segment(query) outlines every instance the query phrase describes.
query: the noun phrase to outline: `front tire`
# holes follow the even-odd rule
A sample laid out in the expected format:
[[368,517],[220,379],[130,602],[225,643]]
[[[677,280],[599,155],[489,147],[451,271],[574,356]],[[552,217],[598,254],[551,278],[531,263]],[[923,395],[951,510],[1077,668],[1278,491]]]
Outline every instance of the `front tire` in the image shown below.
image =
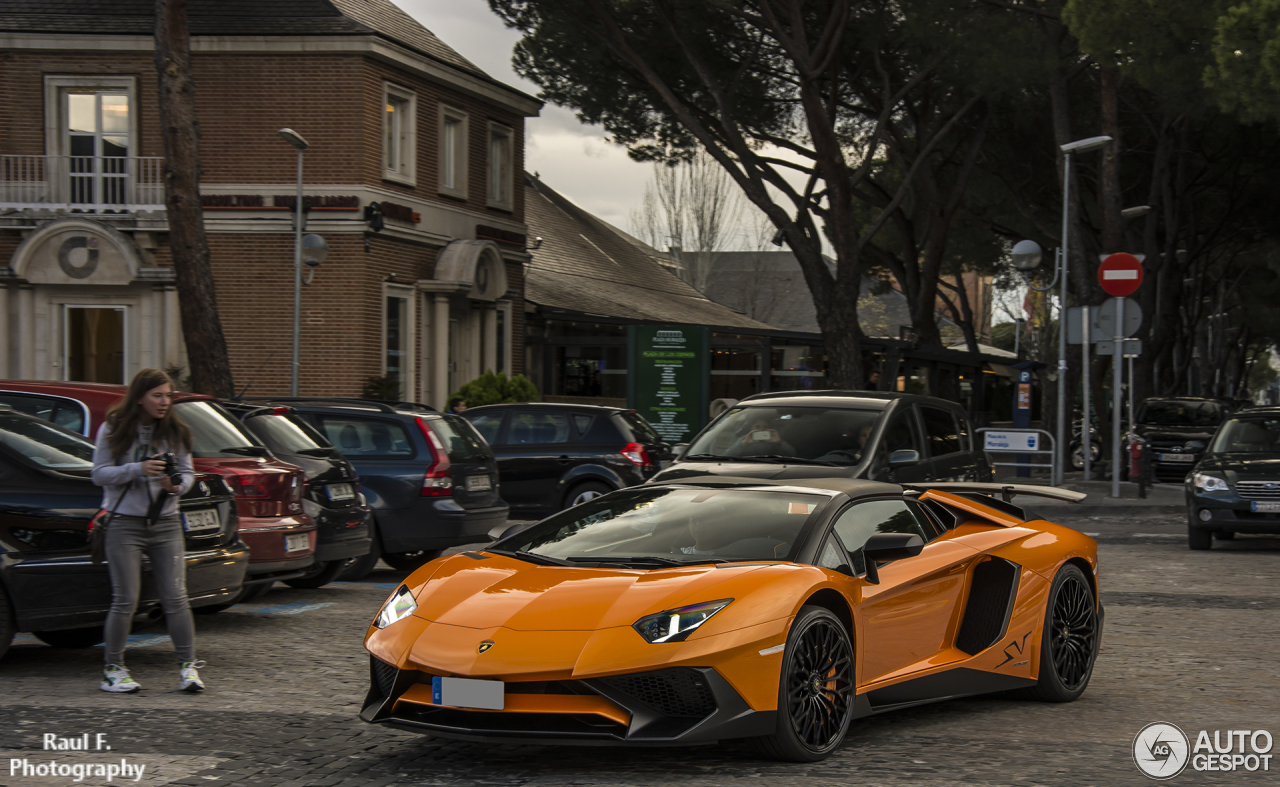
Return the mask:
[[800,610],[788,635],[779,683],[779,694],[776,732],[772,735],[759,739],[762,749],[774,759],[797,762],[814,762],[826,758],[842,743],[851,722],[855,695],[853,650],[848,633],[839,619],[827,609],[807,605]]
[[4,587],[0,584],[0,659],[4,656],[9,648],[16,633],[16,627],[15,618],[6,593]]
[[1190,550],[1199,551],[1211,549],[1213,540],[1211,531],[1200,528],[1189,522],[1188,527],[1188,545]]
[[346,568],[350,561],[346,559],[323,561],[313,566],[306,575],[292,579],[284,580],[284,584],[297,589],[316,589],[324,586],[335,580]]
[[1059,570],[1050,589],[1044,622],[1040,652],[1038,685],[1021,691],[1020,697],[1047,702],[1070,702],[1082,695],[1089,682],[1100,644],[1097,607],[1090,583],[1082,570],[1077,565],[1067,564]]
[[383,553],[382,560],[394,569],[411,572],[442,554],[443,550],[417,550],[410,552]]
[[381,542],[375,522],[373,529],[370,550],[367,554],[350,560],[346,568],[339,576],[339,581],[358,581],[369,575],[374,569],[382,556]]

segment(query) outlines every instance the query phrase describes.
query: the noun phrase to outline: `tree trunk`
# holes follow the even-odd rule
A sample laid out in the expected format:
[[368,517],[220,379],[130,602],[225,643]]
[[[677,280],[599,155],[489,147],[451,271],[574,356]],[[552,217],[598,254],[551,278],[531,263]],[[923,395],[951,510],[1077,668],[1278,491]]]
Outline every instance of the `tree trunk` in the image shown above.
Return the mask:
[[199,130],[196,113],[185,0],[156,0],[155,63],[158,74],[158,103],[163,144],[167,221],[181,315],[194,392],[230,398],[235,392],[225,338],[222,331],[203,220],[203,210],[199,189],[200,163],[198,149]]

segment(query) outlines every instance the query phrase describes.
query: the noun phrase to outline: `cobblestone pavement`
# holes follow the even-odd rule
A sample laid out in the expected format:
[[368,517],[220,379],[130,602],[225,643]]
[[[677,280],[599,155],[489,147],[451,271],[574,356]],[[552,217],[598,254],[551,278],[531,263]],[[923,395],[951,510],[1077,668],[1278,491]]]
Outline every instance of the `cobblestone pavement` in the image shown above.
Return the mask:
[[[829,785],[1099,785],[1148,784],[1131,762],[1130,745],[1139,728],[1153,721],[1173,722],[1186,730],[1268,729],[1280,739],[1280,538],[1256,537],[1216,543],[1212,552],[1191,553],[1186,547],[1184,519],[1167,515],[1060,518],[1099,539],[1107,619],[1102,651],[1088,692],[1076,703],[1053,705],[992,698],[953,701],[856,721],[847,742],[833,757],[817,765],[778,764],[764,759],[746,742],[707,748],[629,749],[498,746],[448,742],[365,724],[356,718],[369,667],[360,642],[368,620],[403,575],[383,568],[364,581],[304,592],[280,585],[254,603],[197,619],[199,648],[210,690],[200,695],[180,694],[171,646],[161,626],[138,631],[131,642],[127,660],[144,690],[136,695],[108,695],[97,690],[101,649],[60,650],[23,636],[0,663],[0,787],[71,784],[73,779],[13,774],[11,758],[48,762],[146,765],[140,785],[269,785],[273,787],[376,787],[380,785],[720,785],[737,783]],[[1275,784],[1272,773],[1196,773],[1188,769],[1174,784]],[[42,751],[43,734],[67,737],[103,732],[111,751]]]

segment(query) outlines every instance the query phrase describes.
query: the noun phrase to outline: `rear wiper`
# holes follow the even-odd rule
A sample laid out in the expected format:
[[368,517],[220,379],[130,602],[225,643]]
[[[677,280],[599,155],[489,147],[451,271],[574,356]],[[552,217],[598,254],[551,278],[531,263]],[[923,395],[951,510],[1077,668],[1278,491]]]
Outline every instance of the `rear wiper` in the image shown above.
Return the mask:
[[569,557],[569,561],[588,563],[646,564],[666,566],[686,566],[704,564],[724,563],[729,561],[719,558],[705,558],[693,560],[679,560],[657,556],[612,557],[604,556],[600,557]]
[[571,566],[575,564],[560,559],[524,551],[506,550],[488,548],[483,550],[491,553],[514,558],[541,565],[556,566]]
[[267,448],[259,446],[236,446],[219,449],[218,453],[226,453],[250,456],[267,457],[271,455]]
[[335,454],[337,449],[333,448],[315,447],[317,448],[310,448],[298,449],[296,453],[303,456],[324,457],[329,457]]

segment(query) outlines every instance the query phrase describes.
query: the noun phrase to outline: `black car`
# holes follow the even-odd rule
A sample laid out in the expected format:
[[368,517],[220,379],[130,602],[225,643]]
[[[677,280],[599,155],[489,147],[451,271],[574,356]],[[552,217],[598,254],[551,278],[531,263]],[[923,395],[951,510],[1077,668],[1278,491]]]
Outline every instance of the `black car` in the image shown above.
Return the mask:
[[342,453],[358,472],[362,491],[374,513],[374,533],[370,553],[354,560],[341,577],[351,579],[368,575],[380,557],[396,569],[411,570],[453,546],[488,540],[488,531],[506,521],[509,506],[499,496],[498,470],[492,450],[466,419],[411,403],[388,403],[351,399],[275,399],[271,403],[289,405]]
[[959,404],[934,397],[902,393],[851,391],[795,391],[758,394],[743,400],[704,428],[687,446],[677,446],[679,459],[652,479],[656,484],[694,477],[721,476],[783,480],[806,478],[859,478],[900,483],[932,481],[991,481],[992,469],[976,442],[967,414]]
[[1138,409],[1135,430],[1138,435],[1147,441],[1155,477],[1160,481],[1181,483],[1199,459],[1207,444],[1230,411],[1229,405],[1214,399],[1186,397],[1159,397],[1145,399]]
[[317,522],[317,540],[314,563],[305,576],[284,580],[285,584],[298,588],[318,588],[336,579],[351,559],[368,555],[371,545],[372,511],[360,490],[360,479],[355,469],[332,444],[291,407],[242,402],[224,402],[223,406],[235,416],[279,458],[303,469],[307,482],[302,503],[303,511]]
[[645,419],[633,410],[604,406],[533,403],[484,405],[466,410],[463,414],[493,448],[498,464],[504,498],[514,510],[554,512],[620,488],[640,484],[652,478],[672,456],[672,451]]
[[[48,644],[63,647],[89,647],[102,641],[102,627],[112,601],[107,564],[94,565],[90,558],[89,525],[100,512],[102,489],[91,482],[93,444],[79,435],[48,422],[0,406],[0,657],[6,652],[16,631],[29,631]],[[187,591],[192,608],[228,603],[240,594],[249,560],[249,549],[236,535],[238,521],[234,493],[220,475],[198,473],[191,489],[180,499],[180,513],[186,534]],[[143,619],[158,620],[162,614],[152,575],[145,562],[138,614]]]
[[1280,533],[1280,407],[1260,407],[1239,412],[1224,422],[1209,442],[1207,449],[1185,480],[1188,514],[1188,540],[1191,550],[1211,549],[1213,537],[1229,539],[1236,533]]

